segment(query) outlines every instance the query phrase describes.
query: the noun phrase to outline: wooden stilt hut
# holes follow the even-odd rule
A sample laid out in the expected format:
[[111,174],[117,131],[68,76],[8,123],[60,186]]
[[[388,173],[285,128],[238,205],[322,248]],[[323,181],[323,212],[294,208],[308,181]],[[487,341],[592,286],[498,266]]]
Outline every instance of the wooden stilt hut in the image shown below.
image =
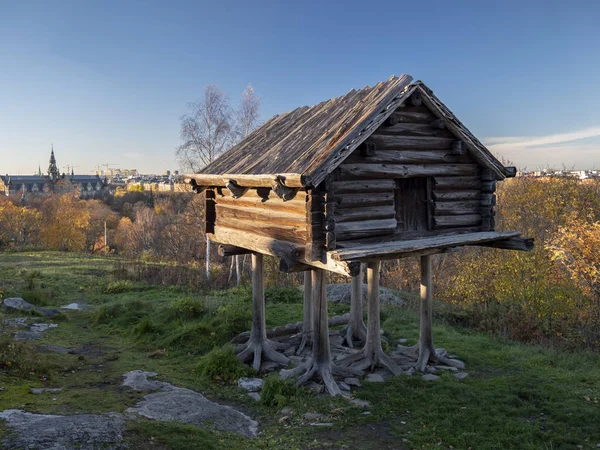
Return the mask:
[[[332,396],[340,392],[333,375],[359,374],[365,369],[383,365],[396,374],[400,371],[396,363],[382,351],[379,318],[379,273],[382,260],[409,257],[421,257],[421,333],[419,345],[406,349],[418,359],[417,368],[424,369],[428,362],[442,359],[434,350],[431,323],[431,255],[469,244],[516,250],[531,250],[534,241],[520,238],[520,232],[495,232],[494,213],[496,182],[515,175],[515,167],[504,167],[423,83],[403,75],[309,107],[305,106],[274,117],[199,173],[186,175],[186,180],[198,192],[206,191],[206,231],[212,241],[219,243],[222,255],[252,253],[253,295],[253,326],[247,346],[238,356],[258,369],[263,361],[273,361],[285,365],[289,361],[266,336],[262,255],[271,255],[279,259],[282,272],[305,271],[305,300],[304,333],[311,332],[312,357],[308,363],[292,369],[301,384],[313,378],[321,379]],[[346,340],[351,345],[354,338],[366,341],[362,351],[334,364],[330,355],[325,277],[325,270],[353,277],[353,309]],[[368,325],[364,326],[359,296],[361,263],[366,263],[368,283]]]

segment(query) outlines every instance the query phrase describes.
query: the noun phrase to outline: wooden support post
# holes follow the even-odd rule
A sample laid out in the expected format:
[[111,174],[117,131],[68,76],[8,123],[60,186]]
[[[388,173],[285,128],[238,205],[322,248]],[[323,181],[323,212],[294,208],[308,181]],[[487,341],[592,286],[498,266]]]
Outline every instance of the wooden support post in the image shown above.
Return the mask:
[[429,363],[433,364],[437,363],[462,369],[465,367],[463,362],[456,359],[452,359],[442,356],[436,352],[433,341],[432,320],[432,274],[431,255],[423,255],[421,259],[420,313],[420,331],[418,344],[411,347],[398,347],[398,353],[411,356],[417,359],[415,366],[417,370],[424,372]]
[[353,341],[356,340],[364,342],[366,341],[367,329],[363,317],[363,305],[362,286],[363,274],[362,265],[361,263],[359,274],[352,277],[351,288],[350,320],[348,326],[344,332],[342,333],[344,337],[344,343],[348,346],[352,348],[354,347]]
[[258,372],[260,369],[262,361],[272,361],[285,366],[289,365],[289,359],[285,356],[275,350],[277,343],[267,340],[265,314],[264,281],[264,272],[263,255],[258,253],[253,253],[252,256],[252,326],[249,340],[247,344],[240,353],[237,354],[237,358],[243,362],[253,359],[252,367]]
[[290,370],[283,370],[279,373],[283,378],[295,375],[300,375],[297,382],[300,386],[314,378],[322,380],[328,393],[333,396],[342,394],[334,378],[334,375],[345,376],[360,376],[364,373],[359,370],[348,368],[343,368],[333,364],[331,358],[327,307],[325,271],[321,269],[315,269],[311,271],[312,303],[312,323],[313,327],[312,340],[312,357],[305,363]]
[[301,342],[296,352],[297,355],[301,354],[304,349],[306,344],[310,342],[313,328],[312,321],[312,285],[311,270],[304,271],[304,294],[303,315],[302,338]]
[[378,366],[385,367],[395,375],[402,372],[399,366],[393,361],[391,357],[384,353],[381,343],[380,312],[379,293],[379,285],[381,261],[370,261],[367,265],[367,280],[368,316],[367,335],[366,342],[361,352],[347,356],[338,362],[344,366],[352,366],[352,368],[360,370],[372,370]]

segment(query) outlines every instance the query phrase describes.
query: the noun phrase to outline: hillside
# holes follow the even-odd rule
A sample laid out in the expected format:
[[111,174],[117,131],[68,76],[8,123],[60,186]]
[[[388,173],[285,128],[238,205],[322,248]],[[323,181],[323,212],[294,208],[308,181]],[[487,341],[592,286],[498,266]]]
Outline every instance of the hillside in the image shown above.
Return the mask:
[[[144,393],[122,386],[124,374],[134,370],[155,372],[160,381],[201,393],[217,404],[231,406],[259,423],[259,435],[251,438],[231,432],[170,421],[154,421],[135,414],[114,419],[122,429],[122,439],[131,449],[248,448],[297,448],[402,449],[423,448],[486,449],[513,448],[527,449],[600,448],[600,358],[599,354],[567,352],[506,341],[498,337],[451,325],[442,315],[436,319],[434,330],[435,343],[466,361],[468,376],[460,381],[444,371],[436,381],[426,381],[420,376],[399,375],[383,383],[365,383],[353,391],[354,397],[369,402],[368,406],[353,404],[342,398],[324,397],[269,379],[261,403],[252,399],[233,382],[248,370],[212,349],[228,342],[234,335],[250,328],[250,294],[246,288],[208,292],[190,292],[184,287],[151,285],[127,281],[123,263],[115,270],[118,260],[61,253],[6,253],[0,256],[0,298],[20,297],[38,307],[55,308],[73,303],[88,306],[83,310],[63,310],[49,319],[35,312],[26,316],[30,320],[59,326],[39,332],[40,339],[14,341],[14,333],[33,333],[18,327],[18,322],[3,322],[0,343],[0,412],[12,409],[47,415],[121,413],[144,402]],[[407,307],[384,306],[381,323],[391,347],[404,337],[411,344],[417,341],[418,323],[410,295],[405,295]],[[267,291],[267,325],[272,326],[302,320],[302,298],[297,289]],[[0,432],[5,448],[18,448],[14,430],[1,421]],[[24,317],[23,313],[3,308],[2,320]],[[344,304],[331,304],[330,315],[344,313],[349,308]],[[30,388],[62,389],[33,395]],[[229,363],[227,367],[216,367],[215,360]]]

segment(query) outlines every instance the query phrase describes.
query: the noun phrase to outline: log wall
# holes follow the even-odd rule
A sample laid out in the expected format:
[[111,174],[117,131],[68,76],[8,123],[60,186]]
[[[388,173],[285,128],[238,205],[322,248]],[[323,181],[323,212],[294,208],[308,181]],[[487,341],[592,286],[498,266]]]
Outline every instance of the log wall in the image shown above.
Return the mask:
[[[407,104],[396,111],[385,123],[334,172],[333,188],[336,196],[335,223],[336,242],[339,247],[345,247],[344,242],[358,239],[384,237],[396,234],[408,238],[459,231],[494,230],[495,178],[489,170],[484,170],[468,152],[463,142],[457,140],[446,128],[443,120],[438,118],[425,106]],[[424,205],[415,218],[406,213],[398,203],[414,201]],[[413,195],[399,190],[416,188],[424,191]],[[422,178],[418,184],[405,181],[412,178]]]

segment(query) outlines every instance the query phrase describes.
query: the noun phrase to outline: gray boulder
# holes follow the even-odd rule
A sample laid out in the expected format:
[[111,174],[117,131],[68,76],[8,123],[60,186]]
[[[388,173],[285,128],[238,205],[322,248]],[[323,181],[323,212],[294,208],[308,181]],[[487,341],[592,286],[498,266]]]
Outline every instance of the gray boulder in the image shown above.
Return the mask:
[[261,391],[264,385],[264,380],[260,378],[245,378],[243,377],[238,380],[238,386],[243,389],[249,392],[257,392]]
[[123,415],[113,413],[94,415],[90,414],[69,416],[34,414],[20,410],[10,409],[0,412],[0,417],[12,432],[3,439],[3,448],[49,450],[93,450],[101,448],[121,449],[126,447],[121,444],[124,425]]
[[[351,283],[345,283],[343,284],[331,284],[327,285],[327,300],[334,303],[342,302],[340,303],[350,303],[351,297]],[[404,300],[399,297],[389,289],[381,287],[379,292],[380,302],[383,304],[389,304],[397,306],[404,306]],[[366,302],[367,292],[367,284],[362,285],[363,302]]]
[[126,373],[123,375],[125,379],[122,385],[129,387],[138,392],[153,392],[161,390],[171,390],[175,387],[166,382],[152,380],[148,380],[148,378],[156,377],[158,373],[135,370]]
[[57,310],[40,307],[29,303],[21,298],[7,298],[3,300],[3,306],[8,309],[20,311],[35,311],[47,317],[51,317],[61,313]]

